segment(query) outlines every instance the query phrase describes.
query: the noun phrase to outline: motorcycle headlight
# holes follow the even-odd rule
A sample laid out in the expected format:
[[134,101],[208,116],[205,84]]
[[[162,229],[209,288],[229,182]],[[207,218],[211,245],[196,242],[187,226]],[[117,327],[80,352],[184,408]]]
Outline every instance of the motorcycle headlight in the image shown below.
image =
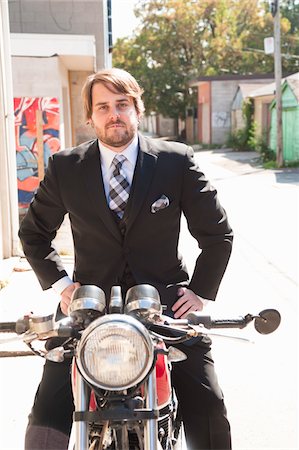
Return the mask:
[[83,377],[90,383],[99,388],[107,390],[121,390],[130,388],[142,381],[152,366],[154,358],[154,348],[151,339],[147,330],[142,324],[132,317],[118,314],[114,314],[111,316],[104,316],[97,319],[88,326],[83,333],[78,346],[77,361],[78,367]]

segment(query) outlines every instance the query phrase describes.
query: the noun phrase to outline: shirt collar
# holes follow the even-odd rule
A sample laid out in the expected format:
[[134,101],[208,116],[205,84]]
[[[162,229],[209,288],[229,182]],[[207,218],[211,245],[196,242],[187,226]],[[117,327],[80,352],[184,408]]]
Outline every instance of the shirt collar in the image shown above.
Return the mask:
[[100,153],[101,159],[101,163],[106,170],[108,170],[111,165],[112,161],[116,154],[123,154],[132,165],[134,168],[135,166],[138,154],[138,135],[136,134],[132,142],[121,152],[115,152],[112,150],[104,146],[100,140],[98,140],[98,142]]

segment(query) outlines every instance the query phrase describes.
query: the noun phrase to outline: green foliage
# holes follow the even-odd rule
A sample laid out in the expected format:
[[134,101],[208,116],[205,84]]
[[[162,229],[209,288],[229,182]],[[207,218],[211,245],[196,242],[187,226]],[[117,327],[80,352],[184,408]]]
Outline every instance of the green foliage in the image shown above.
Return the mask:
[[299,53],[299,0],[280,0],[281,26],[281,51],[283,56],[282,61],[282,67],[284,72],[289,74],[299,71],[299,61],[298,57]]
[[272,160],[271,160],[269,161],[268,161],[264,163],[263,164],[263,168],[266,169],[275,169],[277,168],[277,164],[276,161]]
[[[256,145],[256,149],[260,154],[260,159],[262,164],[265,169],[276,169],[278,168],[277,163],[277,159],[276,152],[269,148],[267,144],[267,141],[265,136],[261,137],[261,138],[257,139]],[[299,167],[299,161],[284,161],[283,167],[286,168],[292,168]]]
[[289,168],[295,168],[299,167],[299,160],[295,160],[297,161],[288,161],[290,162],[286,161],[284,162],[284,166],[282,167]]
[[[270,161],[263,163],[263,167],[266,169],[278,169],[277,162],[273,160],[270,160]],[[285,162],[283,166],[281,167],[286,168],[298,168],[299,166],[299,161],[294,161],[290,162]]]
[[260,151],[261,157],[261,161],[264,163],[276,162],[276,154],[273,150],[269,149],[267,145],[266,144],[262,142],[261,147],[262,147]]
[[247,139],[248,137],[246,131],[245,133],[245,128],[238,130],[234,132],[231,132],[227,140],[227,141],[226,145],[230,148],[231,148],[237,151],[246,151],[250,150],[249,145],[248,147]]
[[245,123],[244,129],[243,128],[231,133],[230,134],[227,141],[227,145],[235,150],[240,151],[255,151],[257,148],[256,129],[256,125],[253,119],[253,100],[247,100],[249,101],[243,102],[242,113]]
[[[147,114],[153,111],[171,117],[184,117],[187,106],[196,106],[196,96],[189,86],[190,81],[200,76],[234,73],[241,74],[273,72],[273,55],[265,55],[263,51],[264,45],[264,38],[273,35],[273,19],[269,11],[268,1],[252,0],[139,0],[135,12],[141,23],[133,37],[116,41],[113,53],[113,65],[130,71],[139,81],[145,91],[144,97]],[[291,0],[284,0],[286,16],[282,18],[282,30],[283,40],[293,36],[299,31],[291,19],[293,5]],[[296,65],[297,59],[283,59],[283,70],[289,73],[298,70]],[[299,42],[292,39],[288,42]]]

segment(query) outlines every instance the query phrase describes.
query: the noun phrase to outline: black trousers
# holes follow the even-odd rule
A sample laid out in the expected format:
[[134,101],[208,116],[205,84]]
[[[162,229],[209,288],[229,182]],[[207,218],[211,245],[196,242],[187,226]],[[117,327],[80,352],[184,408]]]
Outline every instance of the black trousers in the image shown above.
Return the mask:
[[[231,449],[230,427],[227,418],[222,392],[219,386],[216,375],[209,345],[198,342],[191,346],[180,345],[181,350],[187,355],[187,360],[173,364],[172,376],[180,406],[186,435],[188,450],[226,450]],[[27,429],[25,446],[26,450],[59,450],[67,447],[67,436],[69,436],[72,424],[72,414],[74,408],[70,380],[70,362],[58,363],[47,361],[45,364],[42,379],[36,394]],[[46,434],[42,439],[43,431],[47,430]],[[56,443],[56,438],[61,443]],[[58,431],[55,436],[54,430]]]

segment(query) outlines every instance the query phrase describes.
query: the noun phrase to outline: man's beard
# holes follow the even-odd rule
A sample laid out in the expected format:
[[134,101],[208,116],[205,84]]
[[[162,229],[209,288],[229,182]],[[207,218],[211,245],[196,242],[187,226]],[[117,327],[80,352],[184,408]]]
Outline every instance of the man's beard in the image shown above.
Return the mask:
[[[130,143],[133,139],[137,131],[137,125],[130,125],[128,128],[127,124],[120,128],[109,128],[111,124],[105,127],[104,131],[99,129],[98,127],[94,126],[95,131],[98,138],[102,143],[114,148],[122,147]],[[123,122],[115,122],[118,123],[123,125]]]

